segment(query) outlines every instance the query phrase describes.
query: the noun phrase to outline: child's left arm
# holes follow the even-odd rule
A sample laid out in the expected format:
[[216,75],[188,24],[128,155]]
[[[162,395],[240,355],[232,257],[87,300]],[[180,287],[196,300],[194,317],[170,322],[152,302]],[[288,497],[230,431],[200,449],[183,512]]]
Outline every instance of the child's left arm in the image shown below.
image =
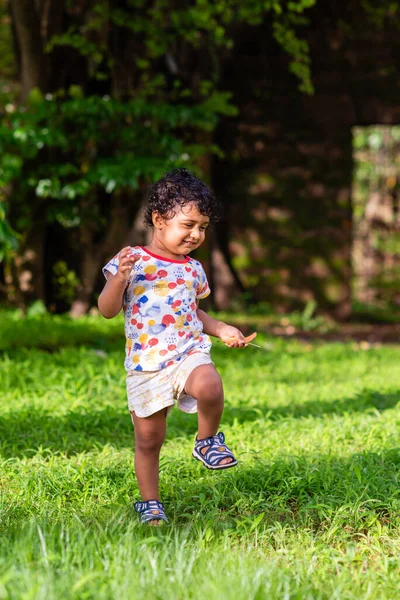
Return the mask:
[[203,331],[207,334],[220,338],[223,343],[232,348],[237,348],[247,346],[243,335],[240,330],[221,321],[218,321],[210,316],[204,311],[200,309],[197,309],[197,316],[203,324]]

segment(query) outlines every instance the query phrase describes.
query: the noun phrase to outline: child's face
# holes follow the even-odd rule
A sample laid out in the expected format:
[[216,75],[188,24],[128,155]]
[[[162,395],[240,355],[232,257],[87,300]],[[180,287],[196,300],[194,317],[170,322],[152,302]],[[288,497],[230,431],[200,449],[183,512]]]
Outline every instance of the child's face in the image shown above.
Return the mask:
[[194,204],[190,204],[177,208],[176,213],[172,218],[166,219],[158,215],[153,215],[154,229],[154,233],[158,242],[162,244],[167,251],[177,256],[186,255],[197,248],[203,243],[210,220],[208,216],[202,215]]

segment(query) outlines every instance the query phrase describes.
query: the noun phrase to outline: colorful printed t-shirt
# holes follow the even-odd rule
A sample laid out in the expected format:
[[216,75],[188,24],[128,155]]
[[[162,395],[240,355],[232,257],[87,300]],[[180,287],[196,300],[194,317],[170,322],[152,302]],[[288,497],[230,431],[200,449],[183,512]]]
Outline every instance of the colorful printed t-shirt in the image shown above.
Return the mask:
[[[152,254],[140,246],[130,248],[134,254],[140,254],[141,258],[135,264],[131,272],[123,298],[123,307],[125,319],[126,350],[125,365],[126,371],[153,371],[161,369],[182,359],[190,352],[197,350],[209,353],[211,346],[210,338],[203,333],[203,325],[197,316],[197,300],[208,296],[210,292],[205,272],[202,266],[198,261],[188,257],[184,260],[171,260]],[[102,269],[106,279],[108,272],[115,275],[119,265],[119,253]]]

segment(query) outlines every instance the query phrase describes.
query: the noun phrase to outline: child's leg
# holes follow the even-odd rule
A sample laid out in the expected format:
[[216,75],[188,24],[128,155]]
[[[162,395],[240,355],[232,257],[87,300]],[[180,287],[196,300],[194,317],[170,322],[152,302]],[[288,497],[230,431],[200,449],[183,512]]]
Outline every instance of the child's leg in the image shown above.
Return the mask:
[[[190,374],[185,384],[185,392],[197,400],[198,422],[198,439],[201,440],[213,436],[217,433],[220,424],[224,403],[224,396],[222,382],[221,378],[213,364],[207,364],[196,367]],[[224,458],[220,464],[226,464],[234,460],[230,458]],[[205,446],[201,451],[204,455],[207,450]]]
[[137,417],[133,410],[131,412],[135,433],[135,470],[139,488],[141,495],[143,501],[152,500],[159,500],[158,482],[159,478],[159,457],[161,448],[165,438],[166,430],[166,408],[146,418]]

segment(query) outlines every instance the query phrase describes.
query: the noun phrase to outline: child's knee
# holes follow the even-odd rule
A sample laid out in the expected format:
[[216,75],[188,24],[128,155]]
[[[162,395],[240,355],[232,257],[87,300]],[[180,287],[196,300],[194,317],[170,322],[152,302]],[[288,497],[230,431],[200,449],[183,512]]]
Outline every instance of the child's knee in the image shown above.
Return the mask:
[[159,452],[163,444],[165,438],[165,434],[160,432],[148,434],[136,433],[135,438],[135,447],[137,452],[148,454],[153,454]]
[[211,403],[221,401],[223,398],[223,389],[222,382],[219,376],[217,375],[210,378],[204,378],[198,385],[197,401],[198,400]]

